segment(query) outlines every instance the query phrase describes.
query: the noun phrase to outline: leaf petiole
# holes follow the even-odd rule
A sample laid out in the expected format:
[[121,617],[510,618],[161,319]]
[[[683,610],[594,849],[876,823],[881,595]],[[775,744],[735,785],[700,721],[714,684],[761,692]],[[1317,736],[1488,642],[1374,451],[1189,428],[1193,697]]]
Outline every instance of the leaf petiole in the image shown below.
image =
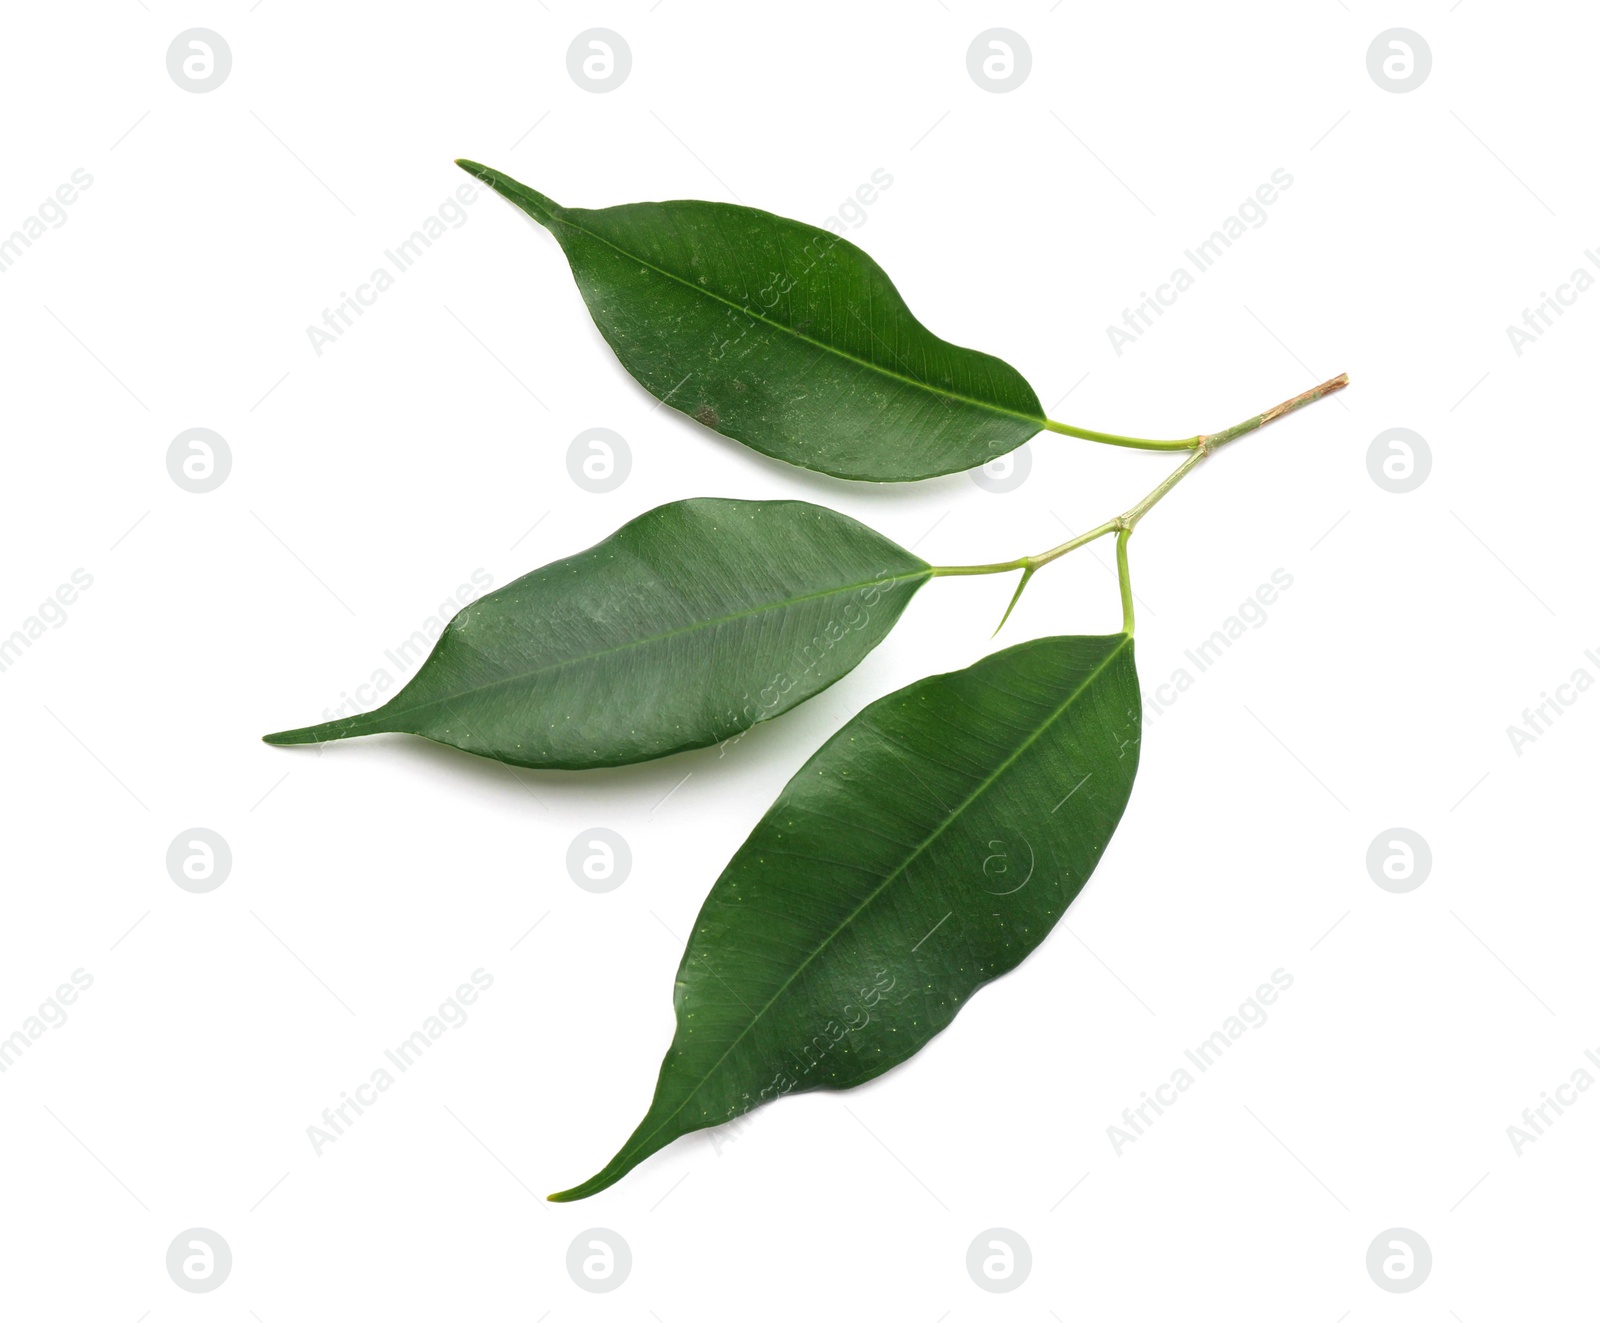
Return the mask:
[[1165,441],[1131,437],[1079,428],[1053,420],[1045,419],[1044,430],[1108,445],[1147,450],[1193,450],[1203,438],[1197,436],[1179,440]]
[[1348,375],[1343,374],[1271,409],[1217,433],[1200,435],[1178,440],[1152,440],[1079,428],[1048,419],[1043,422],[1045,430],[1103,444],[1147,450],[1197,450],[1203,447],[1212,448],[1265,425],[1348,384]]
[[1123,616],[1122,632],[1131,637],[1134,631],[1133,599],[1127,553],[1127,545],[1131,532],[1131,528],[1123,528],[1117,533],[1116,552],[1119,586]]

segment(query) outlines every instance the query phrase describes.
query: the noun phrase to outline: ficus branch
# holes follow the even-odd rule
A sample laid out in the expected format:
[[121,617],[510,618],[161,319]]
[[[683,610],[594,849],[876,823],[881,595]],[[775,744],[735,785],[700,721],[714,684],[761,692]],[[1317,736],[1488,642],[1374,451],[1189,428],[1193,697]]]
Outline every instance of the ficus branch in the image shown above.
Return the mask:
[[1004,625],[1033,574],[1044,565],[1107,534],[1116,533],[1119,583],[1124,613],[1124,632],[1132,632],[1132,600],[1127,563],[1126,542],[1139,521],[1200,463],[1221,446],[1348,386],[1348,374],[1342,374],[1227,429],[1181,442],[1145,442],[1124,438],[1109,438],[1104,434],[1089,434],[1052,424],[1052,430],[1146,448],[1185,449],[1191,452],[1165,479],[1125,512],[1049,550],[1008,561],[977,565],[933,567],[934,576],[982,575],[1021,570],[1023,575],[995,633]]

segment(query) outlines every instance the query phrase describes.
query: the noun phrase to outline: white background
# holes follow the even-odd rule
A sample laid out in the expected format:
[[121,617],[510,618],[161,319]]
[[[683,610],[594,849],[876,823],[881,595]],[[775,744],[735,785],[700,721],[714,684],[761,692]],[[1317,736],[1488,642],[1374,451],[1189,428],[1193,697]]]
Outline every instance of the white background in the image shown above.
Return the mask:
[[[1505,331],[1600,244],[1592,155],[1594,12],[1488,4],[905,4],[191,5],[118,3],[10,8],[0,60],[7,143],[0,234],[19,226],[79,168],[94,182],[0,278],[7,468],[0,636],[21,627],[77,568],[94,582],[0,677],[7,741],[0,1035],[19,1029],[77,968],[94,983],[0,1078],[2,1314],[27,1319],[650,1318],[1147,1319],[1205,1312],[1252,1319],[1531,1318],[1591,1312],[1600,1089],[1517,1152],[1506,1129],[1599,1050],[1591,690],[1519,755],[1506,731],[1600,647],[1593,592],[1595,293],[1517,355]],[[1223,451],[1149,517],[1132,543],[1141,675],[1148,696],[1278,568],[1294,578],[1265,619],[1147,724],[1139,784],[1103,866],[1050,940],[912,1062],[860,1092],[785,1098],[728,1133],[684,1139],[587,1204],[543,1202],[601,1166],[643,1113],[667,1040],[680,942],[721,866],[787,778],[843,719],[896,686],[982,657],[1011,584],[992,577],[930,584],[883,647],[836,688],[736,745],[609,773],[521,773],[408,738],[275,750],[257,738],[335,708],[478,569],[501,585],[671,498],[801,496],[843,509],[941,564],[1036,552],[1130,505],[1172,462],[1045,434],[1019,489],[995,496],[963,476],[881,490],[790,470],[654,406],[605,349],[549,236],[489,193],[320,357],[305,332],[465,181],[457,155],[494,164],[572,206],[686,196],[743,202],[821,225],[880,167],[894,179],[853,230],[933,331],[1015,363],[1057,419],[1157,437],[1222,427],[1343,370],[1350,390]],[[1116,589],[1103,543],[1042,571],[999,641],[1117,627]],[[306,1130],[480,967],[494,979],[469,1016],[319,1157]],[[1294,183],[1212,270],[1120,356],[1105,331],[1280,167]],[[1119,1155],[1106,1131],[1280,967],[1294,985],[1222,1061]],[[190,1226],[223,1235],[235,1265],[215,1294],[187,1295],[166,1275],[166,1246]],[[634,1268],[614,1294],[581,1292],[564,1267],[568,1243],[595,1225],[626,1238]],[[1010,1295],[980,1292],[964,1266],[974,1236],[998,1225],[1027,1239],[1033,1273]],[[568,843],[596,825],[622,833],[634,855],[624,886],[593,896],[567,877]],[[1398,1226],[1427,1240],[1434,1268],[1413,1294],[1380,1291],[1364,1266],[1372,1238]],[[196,496],[168,478],[167,446],[192,426],[225,436],[234,466],[221,488]],[[592,26],[624,36],[633,72],[615,92],[587,93],[566,72],[568,44]],[[566,446],[590,426],[626,436],[633,473],[605,496],[570,481]],[[973,37],[1001,25],[1027,40],[1033,70],[1013,93],[983,91],[965,66]],[[1422,34],[1434,64],[1420,89],[1394,95],[1368,76],[1367,47],[1392,26]],[[205,896],[169,880],[168,843],[198,825],[228,840],[233,871]],[[1432,874],[1409,895],[1373,885],[1368,844],[1400,825],[1430,842]],[[168,44],[197,25],[227,39],[232,74],[201,96],[168,77]],[[1368,445],[1392,426],[1427,438],[1432,473],[1404,496],[1368,476]]]

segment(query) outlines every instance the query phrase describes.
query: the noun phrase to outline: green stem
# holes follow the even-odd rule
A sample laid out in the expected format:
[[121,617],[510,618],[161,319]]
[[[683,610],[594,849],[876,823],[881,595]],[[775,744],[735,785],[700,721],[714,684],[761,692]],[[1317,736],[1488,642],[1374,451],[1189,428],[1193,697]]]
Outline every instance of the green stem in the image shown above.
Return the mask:
[[1201,438],[1195,437],[1178,440],[1165,441],[1131,437],[1079,428],[1052,420],[1046,419],[1044,423],[1045,430],[1099,443],[1122,447],[1149,450],[1180,450],[1193,449]]
[[1192,453],[1155,488],[1121,516],[1121,523],[1126,531],[1131,531],[1141,518],[1189,473],[1201,463],[1210,453],[1210,447],[1204,447]]
[[1123,633],[1132,636],[1134,629],[1133,598],[1129,573],[1127,546],[1131,533],[1131,528],[1123,528],[1117,533],[1116,552],[1119,586],[1123,615]]
[[1217,433],[1200,435],[1180,440],[1151,440],[1084,429],[1046,419],[1043,426],[1046,430],[1104,444],[1149,450],[1195,450],[1204,446],[1212,448],[1259,428],[1348,384],[1348,376],[1343,374],[1265,412]]
[[1117,520],[1112,520],[1045,552],[1008,561],[976,565],[933,567],[933,575],[939,577],[994,574],[1020,569],[1032,571],[1053,560],[1114,530],[1117,526]]
[[[1109,533],[1117,533],[1119,584],[1122,595],[1125,632],[1132,633],[1132,599],[1127,567],[1126,542],[1137,523],[1187,475],[1220,446],[1323,398],[1348,385],[1348,374],[1342,374],[1224,431],[1195,438],[1192,443],[1139,442],[1124,438],[1114,439],[1113,444],[1143,445],[1152,448],[1183,448],[1191,452],[1164,480],[1121,515],[1044,552],[1007,561],[975,565],[931,567],[934,577],[996,574],[1022,569],[1022,578],[1001,622],[1002,627],[1032,576],[1042,566]],[[1052,429],[1078,435],[1089,435],[1091,439],[1108,439],[1102,434],[1088,434],[1057,426]]]

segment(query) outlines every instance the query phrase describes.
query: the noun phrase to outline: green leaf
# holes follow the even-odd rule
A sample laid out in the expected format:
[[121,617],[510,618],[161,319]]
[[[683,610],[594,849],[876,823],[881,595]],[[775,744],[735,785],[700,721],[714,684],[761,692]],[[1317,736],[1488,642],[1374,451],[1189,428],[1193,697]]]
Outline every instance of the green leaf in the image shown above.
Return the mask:
[[577,769],[632,763],[717,743],[794,707],[850,672],[887,634],[932,569],[919,558],[849,517],[811,503],[700,498],[657,506],[582,553],[543,567],[483,597],[457,613],[412,681],[377,711],[264,737],[271,744],[303,744],[382,732],[408,732],[521,767]]
[[863,250],[826,230],[744,206],[698,201],[629,204],[597,210],[565,208],[496,170],[465,160],[456,163],[544,225],[560,243],[596,325],[628,371],[653,395],[715,430],[777,459],[844,478],[903,482],[980,466],[1021,445],[1046,425],[1039,400],[1019,372],[995,357],[944,342],[916,321],[884,271]]
[[605,1188],[678,1136],[722,1123],[784,1093],[855,1087],[909,1058],[945,1027],[976,988],[1012,969],[1043,940],[1091,875],[1128,801],[1138,761],[1141,711],[1131,635],[1039,639],[992,655],[965,670],[923,679],[868,706],[822,747],[793,778],[722,873],[698,917],[675,983],[676,1034],[665,1057],[649,1112],[621,1150],[595,1177],[551,1199],[580,1199]]

